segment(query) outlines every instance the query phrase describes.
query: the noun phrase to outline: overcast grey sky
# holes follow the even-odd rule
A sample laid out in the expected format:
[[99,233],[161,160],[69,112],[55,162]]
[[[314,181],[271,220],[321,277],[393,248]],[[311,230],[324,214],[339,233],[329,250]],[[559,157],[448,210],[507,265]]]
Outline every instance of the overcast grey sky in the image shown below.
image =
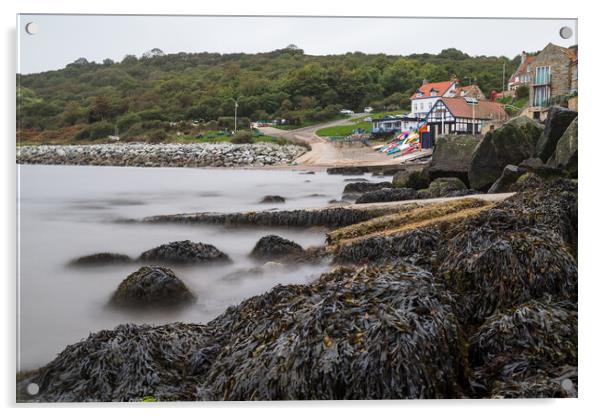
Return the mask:
[[[403,55],[414,53],[437,53],[446,48],[454,47],[472,55],[489,55],[514,57],[523,50],[534,51],[542,49],[549,41],[566,47],[576,43],[576,20],[494,19],[344,18],[211,17],[193,16],[103,16],[81,15],[20,15],[18,21],[19,48],[18,71],[22,73],[32,73],[61,68],[80,57],[99,62],[106,58],[119,61],[127,54],[141,55],[145,51],[157,47],[166,53],[189,52],[264,52],[295,44],[310,54],[319,55],[351,52],[380,53]],[[571,39],[564,40],[558,35],[561,26],[570,26],[575,34]],[[25,33],[25,25],[30,22],[37,23],[39,30],[34,36]]]

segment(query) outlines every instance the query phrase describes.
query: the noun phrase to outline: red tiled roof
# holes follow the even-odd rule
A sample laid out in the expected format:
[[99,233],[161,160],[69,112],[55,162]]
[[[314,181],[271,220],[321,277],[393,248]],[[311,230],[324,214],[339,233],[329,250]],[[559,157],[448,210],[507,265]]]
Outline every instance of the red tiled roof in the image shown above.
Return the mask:
[[461,93],[462,93],[463,90],[465,93],[469,93],[472,89],[475,89],[479,87],[475,85],[466,85],[468,86],[464,86],[456,87],[455,93],[455,97],[462,97]]
[[455,117],[468,118],[473,118],[473,107],[474,109],[474,117],[477,119],[504,119],[508,117],[502,106],[498,103],[490,101],[478,101],[478,103],[473,105],[466,102],[465,98],[451,97],[440,98]]
[[520,64],[516,71],[514,72],[510,78],[510,83],[513,83],[515,78],[521,75],[526,72],[526,71],[528,64],[532,62],[536,57],[535,55],[527,55],[524,62]]
[[[443,82],[429,83],[421,85],[418,90],[422,92],[425,98],[431,96],[430,93],[433,88],[436,92],[435,96],[440,97],[452,86],[453,82],[451,81],[445,81]],[[413,99],[417,98],[416,91],[409,99]]]

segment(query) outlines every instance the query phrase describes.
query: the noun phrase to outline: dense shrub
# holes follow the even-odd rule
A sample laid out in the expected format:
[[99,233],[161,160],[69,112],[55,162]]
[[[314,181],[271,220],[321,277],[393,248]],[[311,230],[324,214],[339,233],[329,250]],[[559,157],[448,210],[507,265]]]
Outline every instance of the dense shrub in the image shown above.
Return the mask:
[[98,139],[105,138],[108,136],[113,134],[115,130],[114,124],[107,121],[102,121],[93,124],[90,126],[89,135],[90,139]]
[[251,132],[247,131],[239,131],[232,137],[231,142],[235,144],[248,144],[252,143],[252,136]]

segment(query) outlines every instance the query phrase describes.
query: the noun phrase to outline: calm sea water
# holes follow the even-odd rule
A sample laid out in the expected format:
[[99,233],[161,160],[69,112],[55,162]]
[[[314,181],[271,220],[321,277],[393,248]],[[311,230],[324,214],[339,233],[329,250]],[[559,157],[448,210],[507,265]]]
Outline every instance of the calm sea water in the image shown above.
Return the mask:
[[[236,280],[223,278],[235,271],[257,266],[248,256],[257,240],[264,235],[274,233],[293,240],[306,247],[324,242],[324,229],[272,229],[250,228],[232,229],[223,227],[174,224],[127,224],[113,221],[122,218],[140,218],[151,215],[191,212],[232,212],[263,209],[288,209],[325,206],[332,199],[340,199],[345,177],[318,172],[313,176],[290,171],[112,167],[48,166],[19,166],[19,369],[28,370],[47,363],[67,345],[76,342],[101,329],[109,329],[126,322],[157,324],[178,321],[201,323],[211,320],[227,308],[251,296],[263,293],[278,284],[310,282],[324,270],[323,266],[308,266],[297,270],[273,272],[259,276],[250,274]],[[216,266],[171,267],[198,297],[197,303],[176,312],[133,313],[106,307],[111,294],[126,276],[139,268],[140,264],[79,269],[68,267],[67,263],[75,257],[105,251],[121,253],[136,257],[143,251],[168,242],[187,239],[214,245],[233,259],[233,264]],[[267,194],[287,197],[286,204],[265,205],[257,202]]]

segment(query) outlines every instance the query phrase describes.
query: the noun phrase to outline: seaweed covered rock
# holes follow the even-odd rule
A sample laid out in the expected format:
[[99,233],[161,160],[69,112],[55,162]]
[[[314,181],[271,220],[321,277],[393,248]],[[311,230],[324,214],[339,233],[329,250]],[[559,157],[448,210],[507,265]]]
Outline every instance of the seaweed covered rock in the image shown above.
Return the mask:
[[232,308],[212,322],[230,334],[230,341],[215,360],[206,377],[206,399],[231,400],[386,399],[401,398],[452,398],[461,396],[461,382],[463,378],[463,345],[459,326],[453,314],[452,298],[435,283],[429,273],[411,269],[397,264],[356,270],[341,268],[308,285],[277,286],[268,293],[250,299]]
[[434,267],[434,274],[442,280],[447,287],[458,295],[461,315],[466,322],[479,323],[496,311],[512,307],[529,300],[550,297],[559,300],[575,300],[577,295],[577,265],[568,248],[555,232],[538,224],[531,224],[529,218],[521,218],[521,214],[500,206],[470,218],[446,230],[446,241],[441,244]]
[[527,117],[521,116],[507,122],[499,128],[487,133],[476,149],[471,160],[468,175],[470,187],[474,189],[485,191],[493,184],[502,173],[505,166],[511,164],[515,165],[528,158],[533,154],[538,139],[543,129],[541,125]]
[[411,188],[385,188],[379,190],[365,193],[360,196],[356,201],[357,204],[384,202],[402,201],[409,200],[417,199],[418,197],[417,191]]
[[458,178],[454,177],[440,177],[431,182],[428,189],[430,195],[434,198],[439,197],[443,197],[452,196],[457,191],[461,191],[466,190],[466,186],[463,181]]
[[461,179],[466,184],[468,184],[468,173],[472,157],[480,141],[479,137],[472,135],[451,135],[449,136],[442,136],[437,138],[437,144],[433,153],[429,171],[430,179],[444,178],[453,177]]
[[183,241],[178,241],[165,244],[144,252],[140,255],[140,260],[144,261],[161,262],[172,264],[202,263],[220,261],[229,261],[229,257],[211,244],[195,243],[189,240]]
[[257,242],[250,255],[251,257],[265,261],[270,260],[281,260],[287,257],[291,258],[292,257],[301,255],[305,252],[299,244],[276,235],[269,235],[263,237]]
[[507,165],[504,169],[501,176],[494,182],[487,192],[490,194],[496,193],[500,193],[509,192],[511,187],[519,178],[525,171],[524,169],[514,165]]
[[122,254],[107,252],[98,253],[79,257],[71,261],[68,265],[80,267],[89,266],[99,266],[117,264],[124,264],[129,263],[133,261],[133,259],[126,255]]
[[327,174],[350,175],[362,175],[370,170],[369,168],[364,166],[341,166],[339,167],[331,167],[326,170]]
[[470,357],[473,364],[481,365],[489,362],[498,356],[506,354],[527,354],[532,362],[544,363],[552,366],[569,365],[577,365],[577,312],[564,303],[554,304],[549,304],[538,301],[530,301],[509,310],[490,316],[470,339]]
[[260,203],[285,203],[286,201],[284,197],[277,195],[266,195],[261,199]]
[[137,271],[129,275],[125,280],[121,282],[117,289],[111,297],[110,303],[115,306],[136,308],[177,306],[195,301],[195,297],[186,286],[170,269],[156,266],[144,266]]
[[381,261],[402,260],[410,264],[418,266],[429,271],[438,246],[440,237],[440,232],[436,229],[425,228],[413,230],[393,236],[377,236],[359,240],[339,248],[335,256],[335,261],[339,263],[361,264]]
[[559,140],[567,128],[577,116],[578,112],[557,106],[553,106],[549,108],[545,122],[545,126],[543,131],[537,142],[535,150],[535,156],[540,158],[543,161],[547,161],[553,154],[556,149]]
[[578,169],[578,117],[576,117],[567,128],[558,141],[555,152],[548,163],[555,167],[566,170],[573,177],[577,177]]
[[161,326],[137,325],[129,324],[121,325],[112,330],[104,330],[91,335],[86,339],[67,347],[52,361],[26,382],[36,382],[40,388],[39,394],[28,399],[42,402],[141,401],[146,396],[151,396],[161,401],[195,400],[197,380],[193,377],[203,372],[219,350],[217,341],[222,335],[206,326],[177,323]]
[[474,374],[478,383],[486,388],[488,397],[576,397],[577,372],[577,313],[569,303],[549,304],[536,301],[530,301],[517,307],[489,317],[470,339],[470,360],[475,369]]
[[390,188],[393,186],[391,182],[385,182],[372,183],[368,182],[355,182],[347,184],[344,188],[343,194],[359,194],[373,191],[385,188]]

